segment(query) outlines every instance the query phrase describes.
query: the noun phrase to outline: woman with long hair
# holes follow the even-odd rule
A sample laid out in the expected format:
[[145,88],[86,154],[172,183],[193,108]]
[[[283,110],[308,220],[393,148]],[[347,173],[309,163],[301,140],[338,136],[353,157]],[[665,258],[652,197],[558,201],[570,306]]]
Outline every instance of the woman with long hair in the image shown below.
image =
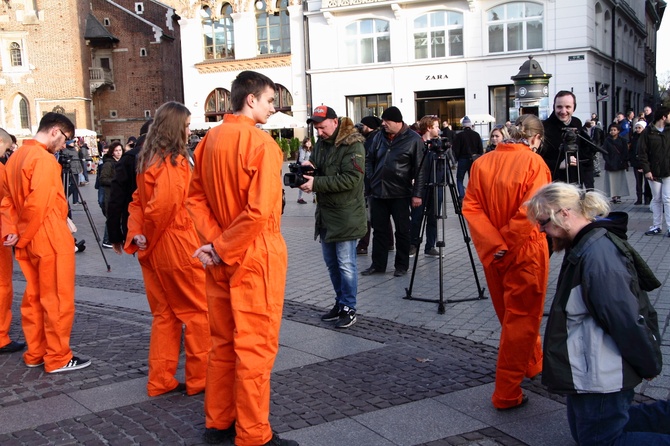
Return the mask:
[[502,326],[492,403],[499,411],[524,405],[528,401],[519,386],[525,377],[532,378],[542,371],[542,347],[539,333],[548,278],[549,256],[545,234],[540,232],[538,226],[527,219],[526,203],[540,187],[551,182],[551,173],[545,162],[536,152],[544,137],[544,126],[536,116],[527,114],[520,117],[509,129],[509,139],[498,144],[495,150],[484,155],[474,162],[463,205],[463,214],[468,221],[473,242],[483,266],[495,311]]
[[504,125],[496,125],[491,131],[489,137],[489,142],[485,148],[485,152],[489,152],[495,150],[495,149],[499,143],[506,139],[509,139],[509,135],[507,129]]
[[[185,106],[176,102],[167,102],[158,109],[137,161],[137,188],[129,208],[128,233],[124,250],[130,254],[137,252],[143,275],[147,297],[153,316],[149,353],[149,376],[147,388],[149,396],[157,396],[168,392],[185,390],[190,396],[204,391],[208,356],[211,344],[205,286],[205,272],[201,263],[190,256],[200,245],[194,225],[185,205],[191,174],[187,144],[190,133],[190,112]],[[182,334],[182,325],[185,326],[184,339],[186,355],[185,384],[179,383],[175,377],[179,356]]]
[[[309,161],[312,151],[312,142],[310,137],[305,137],[302,142],[298,152],[297,161],[298,164],[301,164],[306,161]],[[298,198],[297,203],[302,204],[308,203],[302,198],[304,192],[300,189],[298,189]]]

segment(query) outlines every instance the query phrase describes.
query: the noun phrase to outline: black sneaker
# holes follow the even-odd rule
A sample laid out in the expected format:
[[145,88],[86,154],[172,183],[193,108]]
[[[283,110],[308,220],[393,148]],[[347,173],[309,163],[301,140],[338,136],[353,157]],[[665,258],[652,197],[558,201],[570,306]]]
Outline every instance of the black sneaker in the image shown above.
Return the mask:
[[102,244],[103,248],[112,249],[113,247],[114,246],[110,243],[107,243],[103,242]]
[[337,322],[335,325],[336,328],[347,328],[354,324],[357,320],[356,315],[356,311],[346,306],[344,306],[341,311]]
[[226,429],[206,428],[203,438],[204,442],[208,444],[219,444],[227,442],[231,445],[233,444],[236,434],[235,427],[234,421],[230,427]]
[[23,350],[26,346],[26,344],[24,343],[14,341],[10,341],[9,343],[4,346],[0,348],[0,354],[6,354],[18,352]]
[[[428,256],[435,257],[439,257],[440,255],[439,251],[435,248],[434,247],[427,251],[425,251],[425,255]],[[444,257],[444,255],[441,256]]]
[[340,305],[336,303],[331,310],[327,313],[321,316],[321,320],[324,321],[334,321],[339,319],[340,314],[341,310],[340,309]]
[[648,236],[661,234],[662,232],[661,228],[659,227],[652,226],[649,230],[644,233],[644,235]]
[[60,368],[48,373],[56,373],[72,371],[82,369],[87,367],[91,365],[91,359],[84,359],[73,356],[71,360],[67,364]]
[[409,253],[409,257],[411,258],[415,256],[417,252],[417,247],[415,245],[411,245],[410,248]]
[[261,446],[300,446],[298,445],[300,444],[293,440],[283,439],[280,438],[277,434],[273,432],[273,436],[271,440],[263,445]]

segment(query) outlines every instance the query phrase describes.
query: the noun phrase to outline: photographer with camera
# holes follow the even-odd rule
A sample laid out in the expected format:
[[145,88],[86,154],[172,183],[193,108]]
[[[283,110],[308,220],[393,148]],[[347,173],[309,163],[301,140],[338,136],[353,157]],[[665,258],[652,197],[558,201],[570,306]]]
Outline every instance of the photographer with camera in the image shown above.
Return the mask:
[[[594,158],[596,151],[595,147],[590,144],[588,135],[584,132],[582,122],[572,114],[576,111],[576,96],[570,91],[562,90],[557,93],[554,99],[552,114],[543,123],[545,135],[540,154],[545,161],[551,172],[553,181],[569,181],[573,183],[581,183],[586,189],[594,189]],[[572,129],[573,134],[565,133],[568,128]],[[566,167],[566,157],[568,162]],[[574,140],[571,139],[574,134]]]
[[[82,165],[79,158],[79,152],[76,145],[77,141],[73,137],[73,139],[66,141],[66,146],[63,150],[59,152],[58,160],[67,176],[67,181],[69,182],[68,193],[68,197],[72,195],[72,205],[80,205],[79,196],[76,185],[80,175],[83,171]],[[70,171],[73,175],[69,175]]]
[[335,328],[347,328],[356,322],[357,272],[356,248],[357,240],[364,236],[366,231],[366,216],[364,194],[364,172],[365,158],[364,139],[347,116],[338,118],[333,108],[322,105],[315,108],[307,123],[313,124],[319,138],[315,146],[309,161],[303,164],[313,167],[318,172],[318,176],[305,175],[307,182],[299,187],[306,192],[316,192],[318,196],[315,217],[315,238],[320,237],[323,255],[336,295],[336,301],[332,309],[320,318],[324,321],[336,321]]
[[[434,200],[426,194],[423,195],[428,198],[427,203],[424,199],[421,205],[412,209],[411,214],[411,219],[410,236],[411,240],[410,251],[410,257],[413,257],[417,252],[422,219],[425,209],[426,213],[426,243],[424,247],[424,254],[427,256],[439,256],[439,253],[435,246],[437,238],[437,216],[443,200],[443,188],[434,188],[438,193],[438,205],[436,210],[433,205]],[[422,167],[426,180],[426,191],[429,183],[433,183],[444,182],[445,174],[443,170],[436,172],[436,178],[432,178],[432,174],[431,167],[436,154],[446,151],[446,147],[442,143],[440,136],[439,119],[435,116],[424,116],[419,122],[419,129],[421,133],[424,144]]]

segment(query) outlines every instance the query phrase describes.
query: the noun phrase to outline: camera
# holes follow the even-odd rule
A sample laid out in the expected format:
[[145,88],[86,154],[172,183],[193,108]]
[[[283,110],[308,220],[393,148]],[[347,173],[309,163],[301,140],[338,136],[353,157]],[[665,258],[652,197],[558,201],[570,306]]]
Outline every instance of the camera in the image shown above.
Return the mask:
[[561,147],[564,152],[577,152],[579,149],[577,142],[577,136],[578,128],[567,127],[562,129],[562,140]]
[[71,162],[74,156],[64,153],[64,151],[61,151],[59,155],[58,159],[59,165],[60,163],[63,168],[69,168]]
[[290,172],[285,174],[283,179],[284,185],[293,188],[297,188],[304,184],[308,181],[304,176],[305,175],[313,176],[317,175],[317,171],[310,165],[302,165],[298,163],[290,163],[288,166]]
[[446,138],[435,138],[428,140],[424,142],[426,150],[431,151],[438,154],[442,154],[446,152],[447,149],[451,147],[451,142],[450,144],[449,139],[445,137]]

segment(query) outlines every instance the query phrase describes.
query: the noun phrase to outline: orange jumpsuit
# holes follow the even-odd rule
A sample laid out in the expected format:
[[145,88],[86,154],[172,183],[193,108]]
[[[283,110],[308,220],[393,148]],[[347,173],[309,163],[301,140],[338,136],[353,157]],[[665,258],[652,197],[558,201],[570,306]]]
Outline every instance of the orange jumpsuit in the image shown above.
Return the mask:
[[[8,247],[0,246],[0,348],[8,345],[11,341],[9,334],[12,316],[13,286],[12,278],[13,272],[13,263],[12,250]],[[0,163],[0,182],[4,180],[5,168],[4,164]],[[0,203],[3,196],[2,188],[0,188]]]
[[[468,221],[473,242],[483,266],[495,311],[502,326],[496,372],[496,382],[492,402],[496,408],[507,408],[520,404],[522,399],[521,383],[524,377],[533,377],[542,371],[542,351],[539,333],[548,278],[549,257],[546,239],[537,226],[529,221],[524,203],[529,200],[538,189],[551,181],[551,174],[542,158],[524,144],[499,144],[495,151],[485,154],[473,164],[463,206],[463,215]],[[494,261],[494,254],[502,249],[508,252],[500,259]]]
[[206,243],[212,242],[223,264],[207,268],[207,291],[213,344],[209,359],[205,400],[206,428],[228,429],[235,420],[236,445],[261,445],[273,438],[269,422],[270,400],[270,376],[278,348],[287,266],[287,249],[280,231],[282,200],[282,153],[270,136],[254,126],[254,121],[246,116],[225,115],[223,124],[210,130],[197,147],[195,154],[196,163],[190,190],[188,205],[201,238]]
[[[179,155],[176,167],[167,159],[160,164],[154,163],[137,176],[137,188],[133,195],[133,200],[129,207],[128,234],[125,251],[131,254],[137,251],[142,270],[147,298],[153,317],[149,351],[149,372],[147,388],[148,396],[156,396],[172,390],[179,384],[175,376],[178,364],[183,325],[185,326],[184,339],[186,356],[185,371],[187,393],[191,395],[204,391],[207,371],[207,358],[211,345],[205,287],[205,272],[201,263],[192,257],[192,253],[200,246],[193,222],[185,206],[191,172],[188,160]],[[147,249],[140,252],[133,242],[133,236],[143,234],[147,240]]]
[[18,234],[19,238],[15,248],[15,255],[27,281],[21,308],[23,329],[27,347],[23,357],[26,364],[33,365],[44,363],[45,372],[50,372],[66,365],[73,356],[69,343],[74,317],[75,273],[74,240],[66,224],[68,207],[61,181],[61,168],[53,154],[48,152],[46,146],[34,140],[28,140],[8,159],[3,183],[4,195],[0,207],[2,214],[2,239],[9,234]]

